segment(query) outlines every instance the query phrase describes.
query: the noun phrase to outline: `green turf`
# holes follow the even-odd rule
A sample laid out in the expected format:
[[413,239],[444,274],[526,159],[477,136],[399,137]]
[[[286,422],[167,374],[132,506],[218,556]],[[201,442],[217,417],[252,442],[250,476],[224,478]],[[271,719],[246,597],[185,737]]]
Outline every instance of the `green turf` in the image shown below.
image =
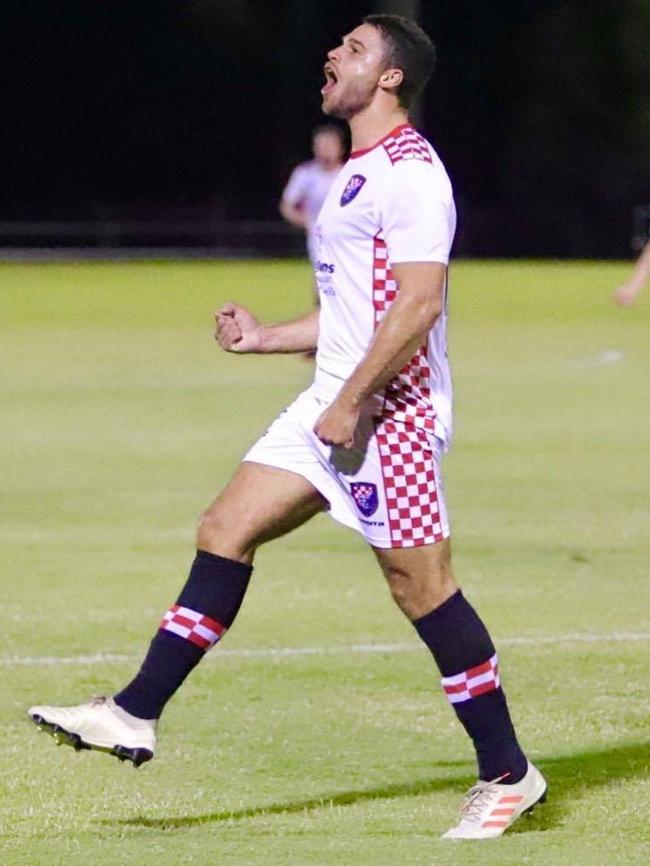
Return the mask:
[[[551,780],[550,802],[496,843],[456,845],[440,841],[474,772],[471,750],[440,693],[434,666],[392,604],[361,538],[324,517],[260,552],[252,588],[238,623],[171,704],[161,725],[158,756],[137,772],[97,753],[77,755],[37,733],[23,712],[33,702],[74,702],[117,687],[131,675],[161,615],[183,581],[192,554],[195,517],[224,483],[247,446],[310,377],[310,365],[297,357],[241,358],[221,354],[212,341],[211,311],[228,298],[250,303],[265,319],[294,315],[309,304],[310,280],[305,264],[261,263],[22,265],[0,267],[2,545],[0,847],[0,863],[87,866],[222,864],[261,866],[389,866],[646,864],[650,862],[650,728],[649,433],[648,402],[650,298],[623,312],[611,303],[611,291],[630,269],[628,264],[457,263],[453,268],[450,338],[457,398],[456,441],[445,468],[458,576],[500,643],[504,681],[523,743]],[[244,655],[241,650],[322,648],[308,655]],[[358,644],[405,644],[407,649],[363,654],[349,649]],[[79,657],[95,653],[118,656],[92,664]]]

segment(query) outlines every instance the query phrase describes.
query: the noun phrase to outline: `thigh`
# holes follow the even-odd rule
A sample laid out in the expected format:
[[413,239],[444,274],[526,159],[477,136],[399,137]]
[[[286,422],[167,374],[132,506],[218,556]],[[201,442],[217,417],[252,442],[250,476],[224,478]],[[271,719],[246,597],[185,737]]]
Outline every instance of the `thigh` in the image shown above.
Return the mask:
[[281,536],[296,528],[327,507],[327,502],[312,484],[299,474],[276,467],[245,461],[239,466],[231,480],[204,513],[199,527],[198,544],[200,548],[219,555],[250,562],[256,549],[260,544]]

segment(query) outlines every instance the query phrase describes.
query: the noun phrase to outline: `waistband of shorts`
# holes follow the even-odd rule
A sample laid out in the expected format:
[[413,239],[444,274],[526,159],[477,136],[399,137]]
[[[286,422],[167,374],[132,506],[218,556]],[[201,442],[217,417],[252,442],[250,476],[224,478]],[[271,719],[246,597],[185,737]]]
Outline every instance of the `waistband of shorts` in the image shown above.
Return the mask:
[[[317,397],[328,402],[332,402],[344,384],[346,380],[327,372],[316,364],[314,381],[309,390]],[[439,440],[442,450],[447,451],[451,440],[451,435],[439,418],[435,417],[432,435]],[[383,398],[381,394],[375,394],[368,398],[364,405],[364,413],[381,418]]]

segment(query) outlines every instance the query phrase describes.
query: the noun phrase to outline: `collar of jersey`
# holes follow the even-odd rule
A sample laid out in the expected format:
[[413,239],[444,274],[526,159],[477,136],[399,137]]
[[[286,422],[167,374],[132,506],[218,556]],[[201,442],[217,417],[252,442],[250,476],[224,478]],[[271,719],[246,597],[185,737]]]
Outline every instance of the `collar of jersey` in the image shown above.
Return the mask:
[[354,151],[350,153],[350,159],[358,158],[373,150],[384,142],[389,138],[399,133],[405,129],[411,128],[411,123],[404,123],[396,127],[374,144],[367,148]]

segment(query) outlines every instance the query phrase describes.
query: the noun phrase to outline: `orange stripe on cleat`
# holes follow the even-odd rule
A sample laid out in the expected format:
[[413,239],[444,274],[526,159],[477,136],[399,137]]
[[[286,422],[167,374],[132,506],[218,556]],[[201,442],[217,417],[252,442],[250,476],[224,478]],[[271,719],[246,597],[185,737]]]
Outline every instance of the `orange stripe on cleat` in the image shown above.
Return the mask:
[[520,803],[523,799],[523,795],[518,796],[506,796],[499,799],[498,805],[511,803],[515,804]]
[[497,808],[492,811],[491,817],[502,816],[509,816],[515,813],[516,810],[513,808]]
[[496,821],[488,820],[481,825],[482,828],[504,828],[508,826],[508,821]]

